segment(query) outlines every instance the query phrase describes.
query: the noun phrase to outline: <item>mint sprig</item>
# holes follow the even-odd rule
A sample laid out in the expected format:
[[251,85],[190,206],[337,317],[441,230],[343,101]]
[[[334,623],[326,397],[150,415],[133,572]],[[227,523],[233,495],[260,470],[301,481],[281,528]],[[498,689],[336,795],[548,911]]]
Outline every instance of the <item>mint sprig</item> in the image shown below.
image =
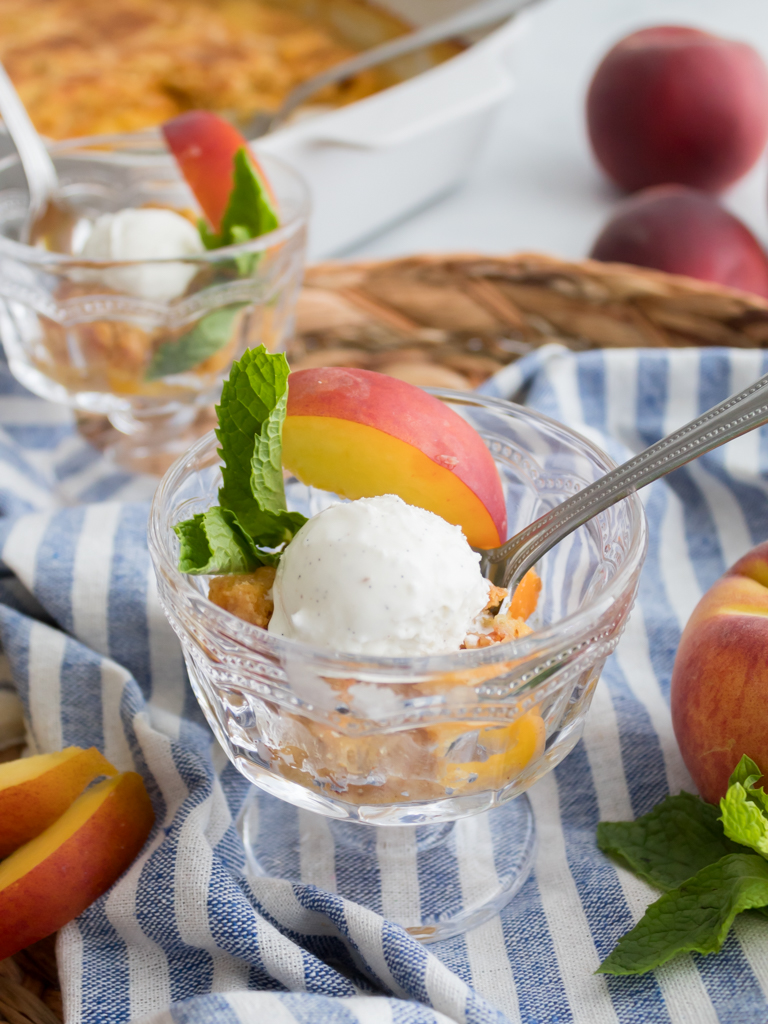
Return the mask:
[[649,907],[637,926],[624,935],[610,955],[599,965],[598,974],[638,974],[649,971],[683,952],[713,953],[720,949],[736,915],[744,910],[756,910],[768,917],[768,795],[755,786],[762,774],[756,764],[744,755],[729,781],[728,791],[717,808],[686,792],[671,796],[635,822],[603,822],[598,825],[597,841],[599,848],[666,893]]
[[616,947],[600,966],[597,973],[620,975],[644,973],[663,964],[682,952],[714,953],[719,951],[737,914],[743,911],[768,905],[768,862],[758,855],[741,853],[728,855],[702,869],[680,886],[667,893],[649,907],[641,921],[621,939]]
[[279,221],[277,213],[269,198],[268,192],[247,150],[243,147],[237,151],[234,157],[233,186],[217,233],[210,230],[203,220],[199,222],[198,226],[204,246],[209,250],[242,243],[267,233],[278,227]]
[[605,853],[614,857],[640,877],[664,891],[672,890],[703,868],[730,854],[744,852],[742,848],[725,837],[718,815],[718,809],[690,793],[682,792],[674,796],[669,796],[647,814],[633,822],[600,822],[597,831],[597,845]]
[[223,482],[218,494],[219,504],[173,527],[180,541],[179,570],[190,574],[220,574],[246,572],[278,561],[282,549],[306,521],[306,516],[286,510],[281,457],[281,433],[286,410],[289,367],[283,354],[272,355],[262,346],[248,351],[233,365],[223,386],[220,404],[216,408],[219,424],[216,434],[220,444]]
[[[248,151],[244,146],[234,155],[233,184],[218,232],[212,232],[202,218],[198,222],[198,229],[205,248],[211,250],[232,245],[239,245],[272,231],[279,226],[279,219],[268,192]],[[173,341],[167,342],[157,349],[146,371],[145,379],[152,380],[189,371],[226,346],[230,342],[232,325],[243,304],[239,303],[215,310],[203,317],[188,331]],[[247,277],[254,272],[260,257],[260,253],[241,253],[216,268],[217,275],[227,277]]]
[[768,796],[762,788],[757,789],[756,784],[762,774],[754,761],[744,755],[729,781],[729,785],[726,795],[721,801],[720,806],[722,814],[721,820],[725,834],[735,841],[754,850],[762,856],[768,858]]
[[243,307],[244,303],[237,303],[211,311],[202,318],[188,331],[174,340],[163,343],[155,352],[145,374],[147,381],[171,375],[184,373],[192,369],[225,347],[232,339],[232,330],[236,317]]

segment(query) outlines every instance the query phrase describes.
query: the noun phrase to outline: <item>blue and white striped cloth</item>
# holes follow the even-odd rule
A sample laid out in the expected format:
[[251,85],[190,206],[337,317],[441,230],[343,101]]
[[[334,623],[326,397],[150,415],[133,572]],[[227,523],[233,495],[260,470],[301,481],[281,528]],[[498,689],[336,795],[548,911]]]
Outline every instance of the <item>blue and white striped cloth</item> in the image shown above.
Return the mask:
[[[764,1024],[768,1019],[768,924],[743,914],[718,957],[685,956],[644,978],[605,978],[592,972],[657,893],[604,858],[595,847],[596,823],[643,814],[668,792],[692,787],[673,737],[668,707],[670,674],[680,631],[700,595],[730,563],[768,535],[768,431],[749,434],[645,491],[651,543],[635,610],[619,648],[606,665],[581,742],[564,762],[530,791],[540,839],[533,874],[503,914],[464,936],[424,948],[386,920],[317,888],[245,877],[243,850],[232,823],[249,788],[212,741],[186,681],[180,650],[159,607],[144,535],[151,481],[114,472],[76,434],[70,414],[26,394],[2,368],[0,375],[0,636],[6,656],[0,671],[0,743],[12,741],[21,724],[12,687],[21,699],[30,746],[40,752],[68,744],[97,745],[117,766],[141,771],[155,804],[158,827],[132,869],[103,897],[59,934],[58,952],[67,1024],[118,1022],[256,1024],[397,1024],[411,1022],[631,1024],[637,1022]],[[767,359],[760,351],[712,350],[570,352],[550,345],[503,371],[484,388],[493,395],[514,396],[576,428],[620,458],[639,450],[765,372]],[[439,900],[433,880],[421,878],[421,900]],[[278,803],[270,812],[286,821],[297,811]],[[391,885],[384,868],[371,887]],[[459,881],[473,870],[470,862],[459,866]]]

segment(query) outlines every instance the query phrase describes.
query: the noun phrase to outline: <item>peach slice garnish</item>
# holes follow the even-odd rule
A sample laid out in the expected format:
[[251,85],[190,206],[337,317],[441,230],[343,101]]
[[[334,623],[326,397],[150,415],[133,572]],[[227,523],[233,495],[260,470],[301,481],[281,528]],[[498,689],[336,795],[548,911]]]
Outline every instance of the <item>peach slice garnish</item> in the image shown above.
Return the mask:
[[506,538],[506,506],[499,474],[492,456],[475,429],[447,405],[411,384],[366,370],[334,367],[305,369],[290,374],[286,420],[283,429],[283,464],[303,482],[350,499],[396,493],[406,502],[428,510],[461,527],[471,545],[494,548]]

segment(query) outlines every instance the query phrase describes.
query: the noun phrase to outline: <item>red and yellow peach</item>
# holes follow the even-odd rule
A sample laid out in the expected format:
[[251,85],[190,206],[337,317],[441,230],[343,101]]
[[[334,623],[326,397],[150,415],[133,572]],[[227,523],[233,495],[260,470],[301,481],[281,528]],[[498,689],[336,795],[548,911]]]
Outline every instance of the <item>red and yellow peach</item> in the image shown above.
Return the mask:
[[749,755],[765,773],[768,768],[768,542],[764,542],[742,558],[706,592],[696,607],[684,630],[674,664],[671,689],[671,706],[673,726],[683,759],[702,797],[714,804],[725,794],[730,776],[743,754]]
[[0,863],[0,959],[7,957],[54,932],[80,913],[111,886],[133,861],[149,835],[154,819],[152,807],[141,777],[133,772],[114,775],[87,789],[55,822]]
[[644,190],[630,197],[620,204],[594,243],[590,257],[601,261],[626,263],[697,278],[768,298],[768,259],[760,244],[745,225],[706,193],[680,185],[663,185]]
[[666,25],[640,30],[621,40],[609,51],[594,74],[587,97],[587,123],[593,150],[604,170],[618,185],[630,191],[665,182],[677,182],[718,193],[746,173],[758,159],[768,139],[768,70],[756,50],[742,42],[722,38],[690,27]]
[[283,465],[305,483],[353,499],[390,493],[398,495],[406,502],[429,510],[462,527],[471,545],[492,548],[506,539],[506,507],[498,471],[491,455],[476,430],[443,402],[414,386],[397,379],[361,369],[332,367],[301,370],[290,374],[287,411],[283,432]]

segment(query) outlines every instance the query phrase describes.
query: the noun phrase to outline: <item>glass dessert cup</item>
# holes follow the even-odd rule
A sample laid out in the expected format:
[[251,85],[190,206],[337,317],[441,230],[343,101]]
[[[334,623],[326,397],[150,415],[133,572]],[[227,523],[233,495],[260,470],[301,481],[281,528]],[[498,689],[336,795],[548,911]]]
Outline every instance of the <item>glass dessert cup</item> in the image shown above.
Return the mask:
[[[375,905],[425,941],[445,938],[479,924],[502,908],[522,884],[532,863],[535,830],[525,790],[558,764],[577,743],[604,661],[617,644],[635,597],[646,545],[645,516],[638,496],[631,496],[582,527],[545,556],[536,567],[544,584],[530,635],[505,644],[422,658],[378,658],[345,655],[277,637],[232,615],[206,599],[208,578],[186,576],[177,571],[178,543],[172,525],[214,504],[221,475],[214,437],[202,439],[166,473],[156,493],[150,519],[149,540],[161,601],[182,645],[194,692],[213,730],[233,764],[255,785],[240,822],[253,871],[336,888],[341,894],[365,903],[361,880],[387,868],[417,878],[424,872],[455,870],[457,850],[477,849],[472,875],[438,905],[419,905],[419,886],[408,906]],[[496,461],[506,494],[510,535],[613,467],[611,459],[581,436],[539,414],[507,402],[463,393],[430,389],[478,430]],[[313,515],[335,498],[287,478],[288,506]],[[299,808],[287,827],[274,796]]]
[[[176,457],[191,444],[189,428],[202,408],[216,401],[229,366],[248,347],[263,343],[270,351],[279,350],[289,335],[304,265],[308,195],[301,178],[283,162],[268,157],[263,162],[280,211],[281,227],[249,242],[182,258],[114,261],[88,259],[19,242],[27,206],[27,192],[16,155],[0,160],[0,334],[13,376],[37,395],[87,412],[105,414],[121,436],[111,452],[118,462],[140,470],[162,455]],[[157,140],[104,139],[89,143],[60,143],[50,149],[60,178],[62,200],[72,215],[54,216],[49,233],[64,250],[96,216],[130,207],[166,207],[189,215],[197,206],[172,157]]]

